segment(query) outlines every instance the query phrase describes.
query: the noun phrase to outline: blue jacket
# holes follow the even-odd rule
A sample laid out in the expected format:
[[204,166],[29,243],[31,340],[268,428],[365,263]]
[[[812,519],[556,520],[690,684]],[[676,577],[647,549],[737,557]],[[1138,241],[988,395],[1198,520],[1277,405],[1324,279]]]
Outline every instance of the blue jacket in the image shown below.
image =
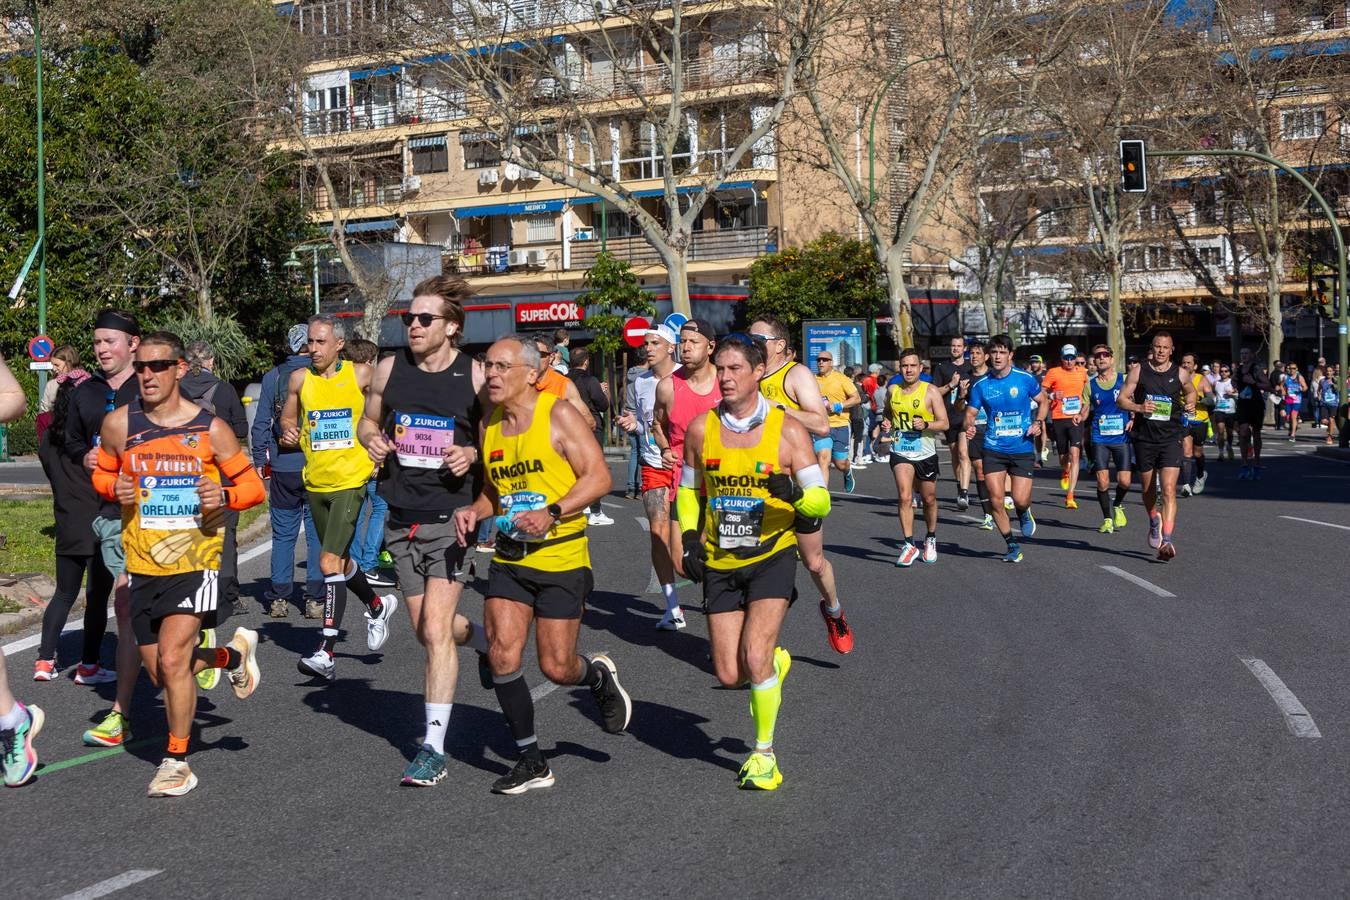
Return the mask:
[[286,399],[285,393],[291,373],[310,364],[310,357],[306,355],[291,355],[285,361],[268,372],[263,376],[254,421],[250,432],[253,462],[256,467],[262,467],[270,461],[273,471],[290,472],[302,472],[305,462],[303,452],[296,448],[279,448],[277,442],[280,429],[280,415]]

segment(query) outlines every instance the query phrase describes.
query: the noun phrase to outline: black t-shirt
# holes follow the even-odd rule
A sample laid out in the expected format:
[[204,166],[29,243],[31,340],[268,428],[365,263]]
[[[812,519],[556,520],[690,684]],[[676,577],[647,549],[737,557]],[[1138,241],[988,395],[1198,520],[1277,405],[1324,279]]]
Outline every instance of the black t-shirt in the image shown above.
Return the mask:
[[[954,375],[959,373],[960,381],[971,382],[973,374],[973,366],[966,362],[958,363],[950,360],[936,364],[933,379],[936,387],[946,387],[951,381]],[[957,387],[944,395],[944,400],[949,414],[961,405],[961,390],[959,382]]]

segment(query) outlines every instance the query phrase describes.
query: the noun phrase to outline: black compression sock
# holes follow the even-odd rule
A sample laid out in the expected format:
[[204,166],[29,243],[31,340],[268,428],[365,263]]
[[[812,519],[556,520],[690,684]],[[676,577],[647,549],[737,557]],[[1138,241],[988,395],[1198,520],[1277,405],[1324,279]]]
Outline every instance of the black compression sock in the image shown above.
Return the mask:
[[520,671],[508,676],[493,676],[494,687],[496,695],[512,735],[518,747],[525,751],[532,745],[537,749],[537,740],[534,727],[534,706],[527,683]]
[[365,575],[358,566],[353,565],[353,572],[345,578],[352,591],[365,606],[378,610],[375,603],[376,597]]
[[982,479],[976,481],[977,492],[983,512],[987,515],[992,513],[992,508]]
[[1194,462],[1197,478],[1205,478],[1206,462],[1204,457],[1195,457]]
[[594,689],[602,683],[603,677],[600,668],[592,661],[583,656],[577,655],[582,663],[583,669],[577,684],[583,686]]
[[1011,531],[1001,534],[1006,543],[1010,546],[1016,542],[1013,536]]
[[323,621],[324,628],[336,630],[340,627],[344,617],[347,600],[347,592],[340,575],[325,576],[325,595]]
[[1104,518],[1110,518],[1112,513],[1109,490],[1097,489],[1097,494],[1098,502],[1103,514]]
[[1123,505],[1125,498],[1128,494],[1129,490],[1129,486],[1117,484],[1115,494],[1114,505],[1118,507]]
[[1188,486],[1193,483],[1194,471],[1193,461],[1191,457],[1187,457],[1182,460],[1180,477],[1179,481],[1181,485]]

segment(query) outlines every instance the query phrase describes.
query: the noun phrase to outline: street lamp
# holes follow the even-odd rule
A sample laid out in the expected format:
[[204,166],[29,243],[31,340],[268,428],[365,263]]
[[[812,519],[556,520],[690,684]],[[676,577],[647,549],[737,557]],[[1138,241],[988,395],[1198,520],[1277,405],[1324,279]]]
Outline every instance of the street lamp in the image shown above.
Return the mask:
[[302,268],[303,264],[297,255],[297,251],[309,251],[312,255],[312,285],[313,311],[316,316],[320,313],[320,290],[319,273],[320,251],[328,245],[320,243],[314,244],[302,244],[292,249],[287,260],[282,263],[283,267],[294,270]]

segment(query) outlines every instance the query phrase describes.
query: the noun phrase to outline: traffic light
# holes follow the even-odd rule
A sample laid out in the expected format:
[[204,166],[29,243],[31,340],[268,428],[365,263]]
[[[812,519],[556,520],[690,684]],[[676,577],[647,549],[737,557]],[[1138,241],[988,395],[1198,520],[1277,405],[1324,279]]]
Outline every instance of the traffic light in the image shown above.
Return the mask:
[[1339,317],[1338,303],[1337,278],[1317,278],[1317,290],[1314,300],[1317,315],[1326,319],[1335,319]]
[[1147,188],[1145,143],[1141,140],[1120,140],[1119,147],[1122,190],[1126,192],[1144,192]]

